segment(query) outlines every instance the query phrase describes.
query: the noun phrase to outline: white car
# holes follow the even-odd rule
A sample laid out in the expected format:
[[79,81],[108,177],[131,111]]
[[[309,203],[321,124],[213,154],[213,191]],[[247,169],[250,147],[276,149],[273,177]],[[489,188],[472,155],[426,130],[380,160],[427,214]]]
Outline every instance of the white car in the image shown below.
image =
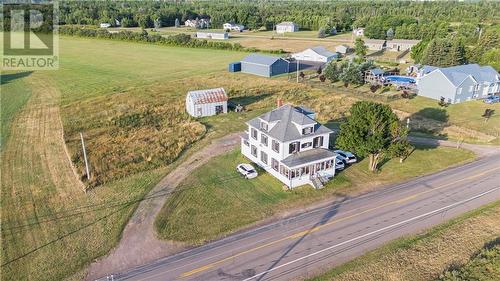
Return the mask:
[[335,160],[335,169],[340,171],[344,169],[345,167],[345,163],[344,165],[343,159],[342,161],[338,155],[337,158]]
[[257,171],[255,170],[253,166],[249,164],[244,163],[242,164],[237,165],[237,171],[245,177],[245,178],[250,179],[257,177],[258,175]]
[[356,163],[357,161],[357,160],[356,156],[352,153],[347,151],[340,150],[336,150],[334,151],[338,156],[338,158],[342,160],[344,163],[349,164]]

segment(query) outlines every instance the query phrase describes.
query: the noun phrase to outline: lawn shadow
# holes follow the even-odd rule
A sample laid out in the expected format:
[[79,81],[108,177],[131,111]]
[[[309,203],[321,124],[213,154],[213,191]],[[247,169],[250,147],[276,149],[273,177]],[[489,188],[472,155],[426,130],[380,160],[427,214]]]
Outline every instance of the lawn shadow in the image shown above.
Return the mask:
[[447,139],[447,134],[443,132],[446,127],[450,126],[449,122],[449,115],[444,107],[438,108],[428,107],[430,108],[424,108],[413,114],[409,116],[409,120],[410,132],[427,136],[437,137],[441,139]]
[[0,85],[8,84],[10,82],[17,79],[21,79],[30,75],[34,72],[32,71],[22,71],[24,72],[19,72],[8,74],[2,74],[0,77],[0,81],[1,79]]

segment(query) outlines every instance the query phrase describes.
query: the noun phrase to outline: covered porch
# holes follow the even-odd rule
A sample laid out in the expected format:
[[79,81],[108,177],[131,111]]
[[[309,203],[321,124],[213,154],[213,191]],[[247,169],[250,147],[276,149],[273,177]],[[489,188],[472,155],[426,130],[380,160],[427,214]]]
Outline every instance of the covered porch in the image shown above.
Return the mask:
[[322,188],[324,183],[325,183],[335,175],[335,164],[336,154],[332,151],[327,149],[319,148],[296,153],[284,159],[279,168],[279,174],[285,184],[290,188],[294,188],[302,185],[309,184],[316,188]]

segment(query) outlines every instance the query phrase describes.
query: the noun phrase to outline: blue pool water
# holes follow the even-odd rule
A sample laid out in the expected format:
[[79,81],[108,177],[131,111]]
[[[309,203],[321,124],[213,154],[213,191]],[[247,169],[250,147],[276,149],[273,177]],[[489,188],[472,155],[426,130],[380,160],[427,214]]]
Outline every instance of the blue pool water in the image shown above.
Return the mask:
[[397,76],[394,75],[385,77],[387,80],[387,81],[395,83],[403,84],[404,83],[414,83],[416,82],[414,78],[413,77],[403,76]]

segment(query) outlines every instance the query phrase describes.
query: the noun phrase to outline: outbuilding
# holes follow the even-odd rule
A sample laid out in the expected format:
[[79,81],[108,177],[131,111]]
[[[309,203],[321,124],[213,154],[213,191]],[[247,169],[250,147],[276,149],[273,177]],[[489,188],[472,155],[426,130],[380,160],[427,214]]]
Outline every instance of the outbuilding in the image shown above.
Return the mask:
[[282,22],[276,25],[276,33],[282,34],[288,32],[295,32],[299,31],[299,28],[297,24],[293,22]]
[[188,92],[186,98],[186,110],[191,116],[196,117],[210,116],[225,113],[227,113],[227,105],[228,97],[225,92],[224,88],[213,88],[215,89],[210,89],[191,91]]
[[301,52],[292,54],[292,57],[296,59],[297,60],[301,60],[315,62],[321,62],[325,63],[335,59],[339,58],[339,54],[337,53],[332,52],[321,46],[316,46],[318,47],[309,48]]
[[204,39],[212,39],[221,40],[225,40],[229,39],[229,36],[227,32],[197,32],[196,35],[197,38]]
[[338,45],[340,46],[336,46],[335,51],[343,55],[347,54],[350,50],[351,48],[349,46],[345,45]]
[[244,58],[241,62],[241,72],[246,73],[267,77],[269,77],[289,72],[289,62],[279,57],[270,56],[258,54],[250,54]]

